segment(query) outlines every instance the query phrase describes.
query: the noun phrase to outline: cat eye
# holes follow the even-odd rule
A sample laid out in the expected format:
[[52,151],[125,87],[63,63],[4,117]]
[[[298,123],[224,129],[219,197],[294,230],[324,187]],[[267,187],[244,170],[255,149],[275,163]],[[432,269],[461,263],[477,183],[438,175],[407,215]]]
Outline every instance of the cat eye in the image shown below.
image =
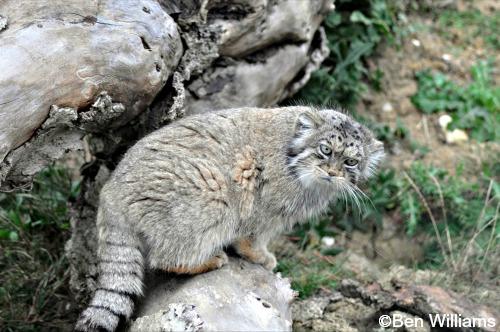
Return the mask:
[[332,150],[328,145],[322,144],[321,143],[320,148],[321,153],[322,153],[327,156],[332,154]]
[[346,159],[344,163],[348,166],[351,167],[355,166],[359,163],[358,162],[356,159],[348,158],[350,159]]

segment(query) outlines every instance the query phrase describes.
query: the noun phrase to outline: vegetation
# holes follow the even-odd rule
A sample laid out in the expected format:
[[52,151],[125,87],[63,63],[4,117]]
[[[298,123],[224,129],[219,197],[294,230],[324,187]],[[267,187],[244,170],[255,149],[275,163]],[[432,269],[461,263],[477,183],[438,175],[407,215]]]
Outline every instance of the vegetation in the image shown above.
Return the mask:
[[473,80],[469,85],[462,87],[451,80],[441,73],[433,73],[428,70],[422,71],[416,74],[418,85],[418,92],[411,98],[416,107],[426,113],[431,113],[447,111],[451,114],[453,120],[451,124],[451,128],[459,128],[468,130],[473,138],[479,141],[494,141],[500,138],[499,134],[500,114],[500,86],[493,86],[491,77],[492,67],[492,62],[481,61],[471,67],[471,75]]
[[[416,162],[409,169],[401,170],[389,167],[380,171],[366,186],[364,190],[370,199],[365,201],[361,212],[349,205],[335,204],[324,218],[301,226],[290,235],[299,251],[297,255],[280,258],[278,269],[293,280],[292,286],[305,298],[321,288],[334,287],[338,279],[347,272],[342,269],[342,262],[330,258],[343,250],[335,246],[325,249],[319,239],[326,237],[337,237],[342,233],[381,231],[384,219],[391,218],[402,221],[401,228],[409,239],[424,238],[424,256],[415,267],[446,270],[448,286],[459,276],[467,275],[466,281],[469,285],[482,276],[494,280],[499,258],[500,225],[497,221],[500,204],[499,159],[493,159],[484,163],[482,169],[464,171],[464,165],[458,165],[454,173],[428,163]],[[390,1],[377,0],[357,2],[348,0],[335,2],[338,10],[327,18],[326,29],[331,53],[329,58],[300,93],[298,99],[314,104],[324,105],[335,104],[352,109],[368,86],[378,93],[382,88],[383,72],[378,69],[368,70],[367,60],[375,51],[380,42],[390,42],[410,33],[413,28],[400,26],[395,17],[401,17]],[[493,61],[478,61],[471,69],[471,82],[463,86],[453,81],[442,73],[425,70],[416,73],[418,91],[411,99],[414,105],[424,113],[448,112],[453,120],[449,127],[467,130],[472,138],[478,141],[497,141],[500,115],[500,88],[494,84],[492,77],[495,70]],[[482,37],[489,48],[499,49],[495,31],[499,17],[498,12],[488,17],[476,10],[461,12],[454,10],[443,10],[438,17],[444,38],[452,32],[466,34],[466,40]],[[408,129],[398,120],[394,126],[372,122],[354,113],[354,117],[369,126],[388,147],[403,143],[411,152],[424,156],[430,149],[414,141]]]
[[69,274],[68,265],[62,249],[69,236],[68,202],[76,198],[79,190],[78,182],[72,181],[67,170],[60,167],[51,167],[40,173],[35,179],[32,191],[13,194],[0,193],[0,250],[2,254],[0,261],[1,274],[0,279],[0,331],[31,331],[68,329],[66,316],[71,305],[68,287]]
[[466,43],[472,43],[477,38],[484,38],[485,45],[495,50],[500,50],[500,43],[497,31],[500,24],[500,12],[496,11],[491,15],[485,15],[476,9],[465,10],[467,11],[446,10],[439,14],[439,22],[443,35],[448,38],[453,37],[453,33],[466,34]]
[[335,1],[336,9],[325,20],[325,26],[330,54],[318,71],[314,72],[309,82],[299,93],[296,98],[315,105],[339,104],[345,107],[353,106],[358,100],[360,96],[366,89],[365,79],[369,79],[376,87],[384,73],[379,71],[369,72],[364,61],[375,52],[376,48],[380,42],[391,38],[395,20],[388,1],[382,0],[365,0],[361,1],[351,0]]

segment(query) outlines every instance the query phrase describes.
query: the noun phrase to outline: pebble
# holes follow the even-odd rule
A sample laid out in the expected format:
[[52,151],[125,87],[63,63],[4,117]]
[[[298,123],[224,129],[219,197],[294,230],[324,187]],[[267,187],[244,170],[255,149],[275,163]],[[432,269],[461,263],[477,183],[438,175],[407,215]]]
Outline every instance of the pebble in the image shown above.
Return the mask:
[[417,39],[412,39],[411,42],[415,47],[419,47],[421,46],[421,42]]
[[387,102],[383,104],[382,109],[383,112],[392,112],[394,109],[391,103]]
[[451,56],[451,55],[446,53],[442,55],[442,59],[446,62],[450,62],[452,57]]
[[322,237],[321,242],[325,247],[331,247],[335,244],[335,240],[334,238],[329,236],[324,236],[326,237]]
[[468,135],[464,130],[460,129],[454,129],[450,131],[447,129],[449,124],[453,121],[451,116],[447,114],[442,114],[438,119],[439,126],[440,126],[445,136],[446,143],[450,144],[461,143],[467,141],[468,141]]
[[446,142],[450,144],[460,143],[468,141],[468,137],[467,133],[463,130],[459,129],[455,129],[451,131],[446,131],[445,136],[446,134]]
[[450,115],[446,114],[442,115],[441,115],[438,120],[439,126],[445,131],[448,125],[448,124],[452,122],[452,118]]

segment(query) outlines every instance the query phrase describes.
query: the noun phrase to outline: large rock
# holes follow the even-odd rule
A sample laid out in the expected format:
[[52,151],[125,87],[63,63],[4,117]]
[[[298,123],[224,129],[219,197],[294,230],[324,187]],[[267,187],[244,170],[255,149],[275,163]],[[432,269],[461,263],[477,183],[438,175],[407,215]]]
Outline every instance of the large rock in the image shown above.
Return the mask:
[[147,283],[148,287],[145,299],[136,312],[136,318],[131,324],[128,332],[152,332],[185,330],[190,331],[291,331],[292,321],[290,310],[290,305],[296,293],[291,290],[289,281],[266,270],[262,267],[239,259],[231,258],[229,264],[218,270],[191,277],[175,277],[159,274],[151,276]]

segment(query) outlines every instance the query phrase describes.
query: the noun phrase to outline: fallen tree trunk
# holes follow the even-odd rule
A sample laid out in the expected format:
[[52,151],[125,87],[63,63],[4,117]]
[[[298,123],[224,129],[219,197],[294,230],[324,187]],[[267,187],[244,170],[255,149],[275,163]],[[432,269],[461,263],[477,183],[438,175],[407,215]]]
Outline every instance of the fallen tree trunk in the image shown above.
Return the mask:
[[[6,22],[0,32],[0,185],[4,189],[31,183],[34,174],[50,162],[60,157],[66,150],[81,148],[80,139],[89,132],[101,132],[107,128],[123,125],[145,110],[165,84],[177,66],[182,54],[182,44],[176,23],[155,0],[127,1],[114,0],[92,1],[18,1],[9,0],[0,2],[0,13]],[[122,106],[89,112],[91,106],[103,91]]]
[[295,292],[291,290],[289,281],[273,274],[258,265],[251,264],[243,260],[231,258],[229,264],[218,270],[191,277],[165,277],[165,275],[151,275],[147,283],[149,288],[144,302],[139,307],[129,328],[129,332],[184,331],[291,331],[292,323],[290,305],[295,296]]
[[[123,0],[82,1],[22,1],[6,0],[0,4],[0,189],[7,190],[29,185],[37,172],[69,150],[81,149],[81,138],[101,136],[113,145],[105,150],[91,151],[106,160],[119,145],[123,150],[134,140],[184,114],[205,112],[216,109],[241,106],[270,106],[291,95],[307,82],[310,74],[328,54],[325,37],[319,25],[331,6],[329,0],[299,1],[187,1]],[[106,91],[109,107],[92,107]]]
[[[295,1],[287,0],[176,0],[141,0],[53,1],[5,0],[0,3],[0,191],[29,187],[35,174],[68,151],[86,149],[87,162],[82,168],[81,198],[72,207],[72,237],[65,248],[71,264],[71,286],[79,300],[84,304],[94,289],[97,275],[95,215],[100,188],[126,149],[144,135],[183,115],[239,106],[270,106],[290,96],[306,83],[311,74],[328,54],[327,41],[320,24],[333,5],[330,0]],[[280,279],[269,274],[263,279],[272,284]],[[282,317],[288,317],[284,306],[279,312]]]

